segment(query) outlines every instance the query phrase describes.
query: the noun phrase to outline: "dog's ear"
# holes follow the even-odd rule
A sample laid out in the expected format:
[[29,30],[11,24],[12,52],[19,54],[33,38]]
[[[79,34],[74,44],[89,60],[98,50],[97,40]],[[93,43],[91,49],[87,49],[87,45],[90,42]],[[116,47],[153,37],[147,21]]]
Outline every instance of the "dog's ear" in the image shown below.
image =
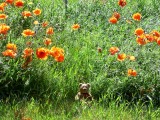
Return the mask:
[[88,88],[91,86],[89,85],[91,84],[87,83]]
[[83,83],[80,83],[79,86],[80,88]]

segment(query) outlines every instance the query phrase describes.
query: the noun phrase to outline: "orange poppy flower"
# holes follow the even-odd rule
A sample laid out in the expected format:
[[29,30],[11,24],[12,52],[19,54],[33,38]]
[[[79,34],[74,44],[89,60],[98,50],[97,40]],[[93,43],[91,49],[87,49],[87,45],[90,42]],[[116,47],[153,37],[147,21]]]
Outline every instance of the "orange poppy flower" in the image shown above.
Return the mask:
[[22,68],[24,68],[28,67],[28,65],[32,60],[32,56],[33,52],[32,48],[25,48],[23,52],[22,58],[23,57],[25,60],[26,61],[22,64]]
[[146,39],[147,37],[148,42],[151,42],[155,41],[154,36],[151,34],[145,34]]
[[137,76],[137,74],[136,70],[130,69],[128,69],[128,76]]
[[135,35],[140,36],[144,34],[144,30],[141,28],[137,28],[134,33]]
[[1,53],[5,56],[9,56],[7,57],[15,58],[17,56],[16,52],[15,52],[12,50],[8,49],[3,52]]
[[15,1],[13,0],[6,0],[5,2],[9,4],[11,4]]
[[2,11],[4,11],[4,8],[1,4],[0,7],[0,11],[4,12]]
[[46,21],[42,23],[42,27],[44,27],[48,26],[48,22]]
[[31,48],[25,48],[23,52],[23,57],[26,58],[27,56],[31,56],[33,53],[33,49]]
[[51,35],[54,33],[54,29],[51,27],[49,27],[48,29],[47,27],[46,34]]
[[119,61],[124,61],[127,56],[125,55],[127,54],[122,53],[124,54],[118,54],[117,59]]
[[135,61],[135,56],[128,56],[130,55],[127,56],[129,60],[134,61]]
[[17,52],[17,46],[15,44],[9,43],[6,45],[6,48],[14,51],[15,52]]
[[35,8],[37,9],[33,10],[33,14],[37,16],[41,14],[41,10],[39,8]]
[[156,41],[159,46],[160,46],[160,36]]
[[140,13],[137,13],[133,14],[132,18],[136,21],[140,21],[142,16],[141,15]]
[[147,44],[148,41],[147,40],[145,36],[143,35],[140,36],[136,38],[136,42],[140,45],[144,45]]
[[50,51],[50,55],[54,57],[55,58],[61,55],[62,54],[64,54],[64,50],[61,48],[53,46]]
[[3,24],[0,24],[0,34],[7,34],[7,33],[10,28],[10,27],[5,24],[1,23]]
[[116,24],[118,20],[117,19],[117,18],[113,16],[114,17],[109,18],[109,22],[113,24]]
[[27,56],[25,57],[25,61],[22,65],[22,68],[27,68],[30,62],[31,64],[32,60],[32,56]]
[[153,36],[160,37],[160,35],[159,31],[155,30],[154,29],[151,33]]
[[109,50],[110,54],[113,55],[118,52],[119,52],[119,48],[117,47],[111,47]]
[[63,62],[64,60],[64,54],[58,54],[60,55],[55,57],[55,61],[59,62]]
[[4,2],[0,4],[0,6],[6,7],[8,5],[6,4],[8,3]]
[[24,18],[31,17],[32,17],[32,15],[30,11],[24,11],[23,10],[22,15]]
[[79,24],[76,24],[72,25],[72,27],[73,30],[77,30],[81,27],[80,26]]
[[3,13],[5,6],[7,6],[7,3],[4,2],[0,4],[0,11],[2,11]]
[[114,12],[113,15],[118,21],[120,18],[120,14],[118,12]]
[[52,43],[51,39],[47,38],[45,38],[44,43],[44,44],[48,46],[49,45]]
[[24,2],[21,0],[16,0],[14,4],[15,4],[16,7],[23,7],[24,6]]
[[126,6],[127,2],[126,4],[126,0],[119,0],[118,3],[118,5],[122,7]]
[[0,19],[6,19],[8,16],[5,14],[0,14]]
[[48,49],[44,48],[39,48],[36,50],[36,54],[39,59],[46,60],[48,57]]
[[56,47],[52,47],[50,51],[50,54],[53,58],[54,56],[55,61],[59,62],[63,62],[64,60],[64,50],[61,48]]
[[25,60],[26,61],[22,64],[22,68],[26,68],[31,61],[32,63],[32,58],[33,52],[32,48],[27,48],[23,50],[23,55],[22,56]]
[[23,31],[22,34],[24,37],[31,36],[35,35],[35,32],[29,29],[27,29]]

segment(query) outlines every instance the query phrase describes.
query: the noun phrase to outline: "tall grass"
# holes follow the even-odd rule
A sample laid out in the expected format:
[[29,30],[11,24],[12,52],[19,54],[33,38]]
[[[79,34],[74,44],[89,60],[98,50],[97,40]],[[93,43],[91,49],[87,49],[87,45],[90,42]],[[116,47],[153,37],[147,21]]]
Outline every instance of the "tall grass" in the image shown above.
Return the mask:
[[137,119],[144,120],[152,119],[153,120],[157,120],[160,118],[159,109],[154,109],[150,106],[151,107],[147,107],[141,104],[130,107],[127,103],[122,103],[119,105],[114,101],[110,102],[107,107],[102,104],[96,103],[95,103],[90,107],[83,105],[80,106],[78,103],[69,102],[64,102],[57,106],[57,107],[53,104],[48,104],[47,100],[43,105],[43,106],[33,99],[27,102],[24,101],[13,103],[9,105],[1,102],[0,113],[1,114],[0,119],[2,120],[6,120],[19,119],[20,117],[37,120],[41,120],[45,119],[50,120],[78,120],[96,120],[98,119],[103,120],[108,119],[112,120],[116,119],[117,120],[126,119],[133,120]]
[[[9,6],[6,13],[9,16],[5,22],[11,27],[11,29],[6,38],[0,42],[0,52],[5,51],[5,45],[9,42],[15,43],[18,47],[18,56],[14,59],[8,58],[0,55],[0,73],[2,77],[0,79],[0,99],[10,101],[24,99],[28,100],[33,99],[30,103],[26,103],[25,106],[29,115],[36,119],[70,119],[91,119],[95,118],[104,119],[148,119],[152,118],[155,119],[159,117],[158,110],[156,110],[152,113],[150,108],[143,109],[145,111],[138,111],[143,108],[137,106],[133,109],[125,107],[125,103],[119,106],[115,105],[115,103],[110,101],[120,98],[120,102],[125,101],[133,103],[141,102],[147,105],[152,103],[154,107],[160,105],[160,83],[159,79],[160,75],[159,71],[160,67],[159,46],[155,43],[150,43],[141,47],[136,43],[136,39],[134,32],[136,28],[141,27],[148,33],[154,29],[159,31],[159,9],[157,6],[158,1],[152,0],[148,1],[144,0],[135,1],[131,0],[127,0],[127,5],[123,9],[117,5],[117,1],[113,0],[107,1],[69,1],[67,11],[64,10],[64,5],[63,1],[54,1],[33,1],[34,4],[20,9]],[[40,27],[33,24],[36,19],[40,22],[47,21],[49,22],[49,26],[53,26],[55,34],[51,36],[52,42],[52,46],[57,46],[63,48],[65,52],[65,60],[61,63],[56,62],[50,58],[47,61],[38,60],[35,53],[33,61],[29,68],[23,69],[21,66],[24,61],[21,57],[23,51],[26,46],[25,41],[33,41],[34,45],[34,52],[38,47],[42,47],[44,46],[42,42],[45,36]],[[78,90],[78,86],[80,82],[89,82],[91,85],[91,93],[97,102],[103,98],[102,103],[110,106],[108,107],[95,103],[91,109],[87,109],[80,111],[76,108],[77,104],[72,102]],[[132,62],[127,60],[122,62],[117,61],[116,56],[109,55],[109,48],[113,46],[118,46],[120,49],[120,53],[125,53],[136,57],[136,61]],[[42,115],[45,110],[45,107],[41,114],[39,103],[37,106],[35,99],[42,103],[47,100],[58,106],[56,110],[47,115]],[[21,15],[22,10],[31,10],[37,7],[42,9],[42,14],[38,17],[24,19]],[[2,119],[14,117],[14,114],[10,115],[9,113],[13,113],[14,109],[18,109],[16,103],[12,109],[12,105],[7,108],[2,104],[1,111],[5,108],[7,114],[2,115]],[[109,23],[108,20],[114,11],[120,12],[121,16],[120,21],[115,25]],[[25,38],[21,35],[23,30],[29,28],[37,31],[37,37]],[[138,77],[127,77],[127,68],[132,68],[136,69],[138,73]],[[132,20],[132,15],[137,12],[142,13],[142,19],[139,23]],[[80,29],[76,31],[72,31],[71,27],[75,22],[81,25]],[[99,47],[103,49],[101,53],[97,51]],[[72,109],[64,107],[69,104]],[[48,110],[56,109],[49,106]],[[132,21],[130,25],[126,20]],[[61,116],[56,115],[57,111]],[[36,114],[30,112],[34,110]]]

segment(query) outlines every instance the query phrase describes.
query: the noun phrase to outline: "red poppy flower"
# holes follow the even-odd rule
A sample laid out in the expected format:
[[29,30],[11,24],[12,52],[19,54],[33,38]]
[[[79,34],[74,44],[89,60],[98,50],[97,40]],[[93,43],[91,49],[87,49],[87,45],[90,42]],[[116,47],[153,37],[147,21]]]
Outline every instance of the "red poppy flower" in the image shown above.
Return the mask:
[[118,3],[119,6],[122,7],[126,6],[127,2],[126,4],[126,0],[119,0]]
[[6,0],[5,2],[9,4],[11,4],[15,1],[13,0]]
[[136,34],[134,35],[140,36],[144,34],[144,30],[141,28],[137,28],[134,33]]
[[24,2],[21,0],[16,0],[15,2],[15,6],[18,7],[23,7],[24,6]]
[[48,57],[48,49],[44,48],[39,48],[36,50],[36,54],[39,59],[46,60]]

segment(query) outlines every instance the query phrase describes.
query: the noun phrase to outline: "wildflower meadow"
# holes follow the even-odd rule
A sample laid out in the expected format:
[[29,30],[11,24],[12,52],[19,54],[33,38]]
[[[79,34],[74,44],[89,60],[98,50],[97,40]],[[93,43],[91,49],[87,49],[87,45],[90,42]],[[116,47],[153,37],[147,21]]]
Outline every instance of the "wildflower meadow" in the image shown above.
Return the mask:
[[[160,9],[159,7],[160,1],[156,0],[46,0],[1,0],[0,3],[0,119],[4,120],[92,120],[156,120],[160,119],[160,28]],[[75,96],[79,90],[79,83],[87,83],[91,86],[90,91],[94,99],[91,106],[75,101]]]

